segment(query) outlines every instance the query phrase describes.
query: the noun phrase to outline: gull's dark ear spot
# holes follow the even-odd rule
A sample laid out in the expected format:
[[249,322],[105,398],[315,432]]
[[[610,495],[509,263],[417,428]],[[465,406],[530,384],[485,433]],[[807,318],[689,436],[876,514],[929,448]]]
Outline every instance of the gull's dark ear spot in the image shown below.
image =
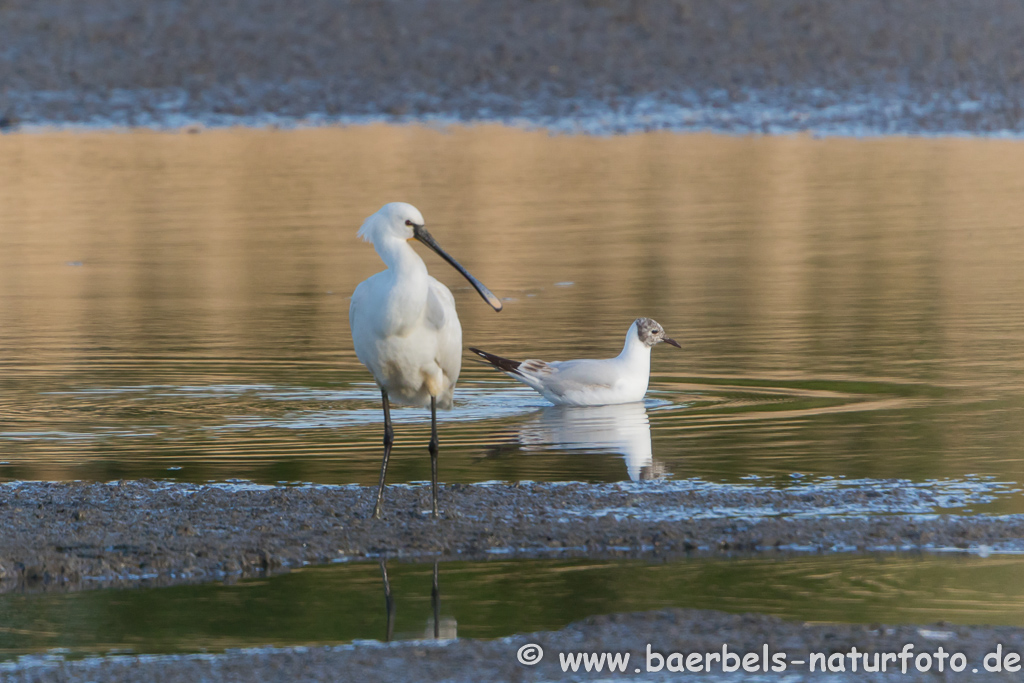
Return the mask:
[[658,324],[651,319],[642,317],[636,320],[637,334],[640,340],[646,345],[651,346],[656,342],[657,330]]

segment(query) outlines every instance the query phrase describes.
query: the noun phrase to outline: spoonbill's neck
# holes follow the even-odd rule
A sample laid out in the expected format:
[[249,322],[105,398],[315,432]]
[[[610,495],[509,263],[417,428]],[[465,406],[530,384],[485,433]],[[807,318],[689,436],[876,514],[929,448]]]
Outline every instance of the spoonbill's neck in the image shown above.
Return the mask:
[[640,340],[635,321],[630,327],[627,333],[624,346],[618,358],[628,361],[650,362],[651,348]]
[[384,237],[374,241],[374,247],[388,268],[380,274],[384,277],[379,282],[383,289],[376,303],[383,311],[383,334],[405,336],[419,324],[426,311],[429,286],[429,276],[425,263],[406,240],[395,237]]
[[396,277],[426,275],[427,271],[425,264],[407,240],[395,237],[385,236],[374,241],[374,248],[387,266],[389,270],[393,271]]

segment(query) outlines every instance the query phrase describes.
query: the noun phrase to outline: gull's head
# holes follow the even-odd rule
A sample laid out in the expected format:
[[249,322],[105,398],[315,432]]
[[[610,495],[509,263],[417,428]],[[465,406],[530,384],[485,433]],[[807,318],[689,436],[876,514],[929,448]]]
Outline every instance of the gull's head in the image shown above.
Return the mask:
[[383,238],[391,237],[402,240],[414,239],[417,228],[422,228],[424,224],[423,216],[418,209],[410,204],[402,202],[393,202],[384,205],[380,210],[366,219],[356,235],[368,242],[374,243]]
[[666,336],[665,331],[661,325],[655,320],[648,318],[638,318],[634,323],[640,341],[648,347],[652,347],[660,342],[664,342],[679,348],[681,347],[676,341]]

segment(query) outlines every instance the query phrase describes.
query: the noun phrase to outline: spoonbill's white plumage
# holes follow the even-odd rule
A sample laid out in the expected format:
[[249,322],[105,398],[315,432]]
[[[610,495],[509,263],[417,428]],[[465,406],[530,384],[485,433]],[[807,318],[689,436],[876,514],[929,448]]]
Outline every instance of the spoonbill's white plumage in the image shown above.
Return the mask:
[[407,405],[430,406],[432,427],[429,448],[431,458],[433,515],[437,517],[437,444],[436,407],[450,408],[461,365],[462,343],[460,325],[450,290],[428,274],[426,266],[408,242],[415,238],[437,253],[460,272],[495,310],[501,310],[502,304],[490,291],[441,248],[425,228],[422,214],[409,203],[388,203],[362,223],[358,236],[371,243],[388,268],[359,283],[351,298],[349,317],[356,357],[371,371],[381,391],[385,423],[384,452],[374,517],[381,515],[387,466],[394,437],[390,414],[390,400]]
[[622,351],[617,357],[608,359],[587,359],[549,362],[533,359],[516,361],[500,357],[474,348],[470,349],[496,368],[534,389],[556,405],[588,406],[618,404],[639,401],[644,398],[649,384],[651,348],[662,341],[678,347],[678,343],[666,336],[663,327],[651,318],[639,318],[630,325]]

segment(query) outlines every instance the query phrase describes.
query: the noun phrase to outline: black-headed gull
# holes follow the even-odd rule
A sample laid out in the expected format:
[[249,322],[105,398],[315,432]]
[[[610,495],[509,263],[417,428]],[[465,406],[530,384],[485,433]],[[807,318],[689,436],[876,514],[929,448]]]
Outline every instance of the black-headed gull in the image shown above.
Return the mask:
[[516,361],[491,354],[475,348],[469,348],[493,366],[537,391],[554,404],[584,406],[618,404],[639,401],[645,397],[649,382],[651,348],[662,341],[679,348],[678,342],[668,337],[660,324],[649,318],[638,318],[631,324],[621,353],[615,358],[595,360],[591,359],[546,362],[534,359]]

